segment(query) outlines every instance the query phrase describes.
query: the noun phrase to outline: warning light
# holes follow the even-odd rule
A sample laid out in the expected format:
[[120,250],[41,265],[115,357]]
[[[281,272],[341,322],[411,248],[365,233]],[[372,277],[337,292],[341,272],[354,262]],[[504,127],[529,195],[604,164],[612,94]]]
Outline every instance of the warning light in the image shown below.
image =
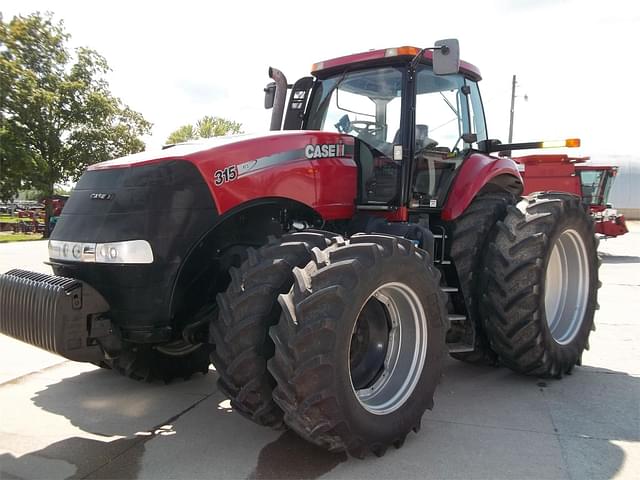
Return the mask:
[[390,48],[385,50],[385,57],[389,57],[405,55],[413,56],[417,55],[421,50],[415,47],[405,46],[402,47],[394,48]]
[[542,142],[542,148],[558,148],[567,147],[571,148],[580,147],[580,138],[575,138],[571,139],[552,141],[546,141]]

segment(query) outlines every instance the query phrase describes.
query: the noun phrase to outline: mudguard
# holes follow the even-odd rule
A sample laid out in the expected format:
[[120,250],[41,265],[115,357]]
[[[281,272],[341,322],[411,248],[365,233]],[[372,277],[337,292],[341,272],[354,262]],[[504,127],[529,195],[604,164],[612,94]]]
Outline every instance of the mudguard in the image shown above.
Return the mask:
[[463,163],[452,185],[442,213],[442,219],[448,221],[453,220],[462,214],[481,190],[488,184],[492,184],[514,195],[520,195],[523,190],[522,178],[514,161],[509,158],[498,158],[475,152],[471,154]]

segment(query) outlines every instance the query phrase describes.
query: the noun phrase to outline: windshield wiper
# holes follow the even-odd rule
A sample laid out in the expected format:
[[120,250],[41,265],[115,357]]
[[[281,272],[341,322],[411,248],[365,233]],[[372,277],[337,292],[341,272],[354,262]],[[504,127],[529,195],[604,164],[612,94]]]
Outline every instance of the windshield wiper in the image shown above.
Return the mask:
[[440,92],[438,92],[446,103],[456,116],[457,117],[459,117],[458,111],[457,110],[446,97],[441,90]]

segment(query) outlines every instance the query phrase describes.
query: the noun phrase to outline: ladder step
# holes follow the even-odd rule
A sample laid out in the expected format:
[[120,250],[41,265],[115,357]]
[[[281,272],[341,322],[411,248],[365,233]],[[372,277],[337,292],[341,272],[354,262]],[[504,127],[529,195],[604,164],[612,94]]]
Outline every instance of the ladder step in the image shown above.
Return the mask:
[[451,344],[448,344],[448,347],[449,353],[459,353],[470,352],[474,351],[474,347],[468,344],[462,343],[455,343]]
[[446,286],[445,287],[441,287],[441,290],[446,293],[456,293],[460,290],[456,287],[452,287]]
[[449,321],[466,321],[467,319],[468,318],[464,315],[454,314],[449,314],[448,317]]

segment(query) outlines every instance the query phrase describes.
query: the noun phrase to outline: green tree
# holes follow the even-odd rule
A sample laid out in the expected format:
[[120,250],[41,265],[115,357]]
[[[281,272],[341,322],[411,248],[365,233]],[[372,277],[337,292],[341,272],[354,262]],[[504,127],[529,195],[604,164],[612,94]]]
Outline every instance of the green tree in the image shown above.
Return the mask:
[[241,133],[241,123],[219,117],[206,116],[197,121],[195,126],[190,124],[184,125],[180,127],[169,135],[166,144],[173,144],[180,143],[201,138],[208,138],[233,134]]
[[181,143],[198,138],[197,133],[193,125],[188,124],[180,127],[176,130],[170,134],[166,142],[168,144],[174,144]]
[[145,149],[140,137],[150,132],[151,124],[111,94],[104,76],[110,70],[105,58],[89,48],[77,48],[72,54],[67,46],[70,36],[65,32],[63,22],[54,22],[52,14],[35,13],[27,16],[17,16],[7,23],[0,16],[0,198],[11,197],[20,188],[34,188],[46,195],[54,194],[54,184],[77,179],[88,165]]

